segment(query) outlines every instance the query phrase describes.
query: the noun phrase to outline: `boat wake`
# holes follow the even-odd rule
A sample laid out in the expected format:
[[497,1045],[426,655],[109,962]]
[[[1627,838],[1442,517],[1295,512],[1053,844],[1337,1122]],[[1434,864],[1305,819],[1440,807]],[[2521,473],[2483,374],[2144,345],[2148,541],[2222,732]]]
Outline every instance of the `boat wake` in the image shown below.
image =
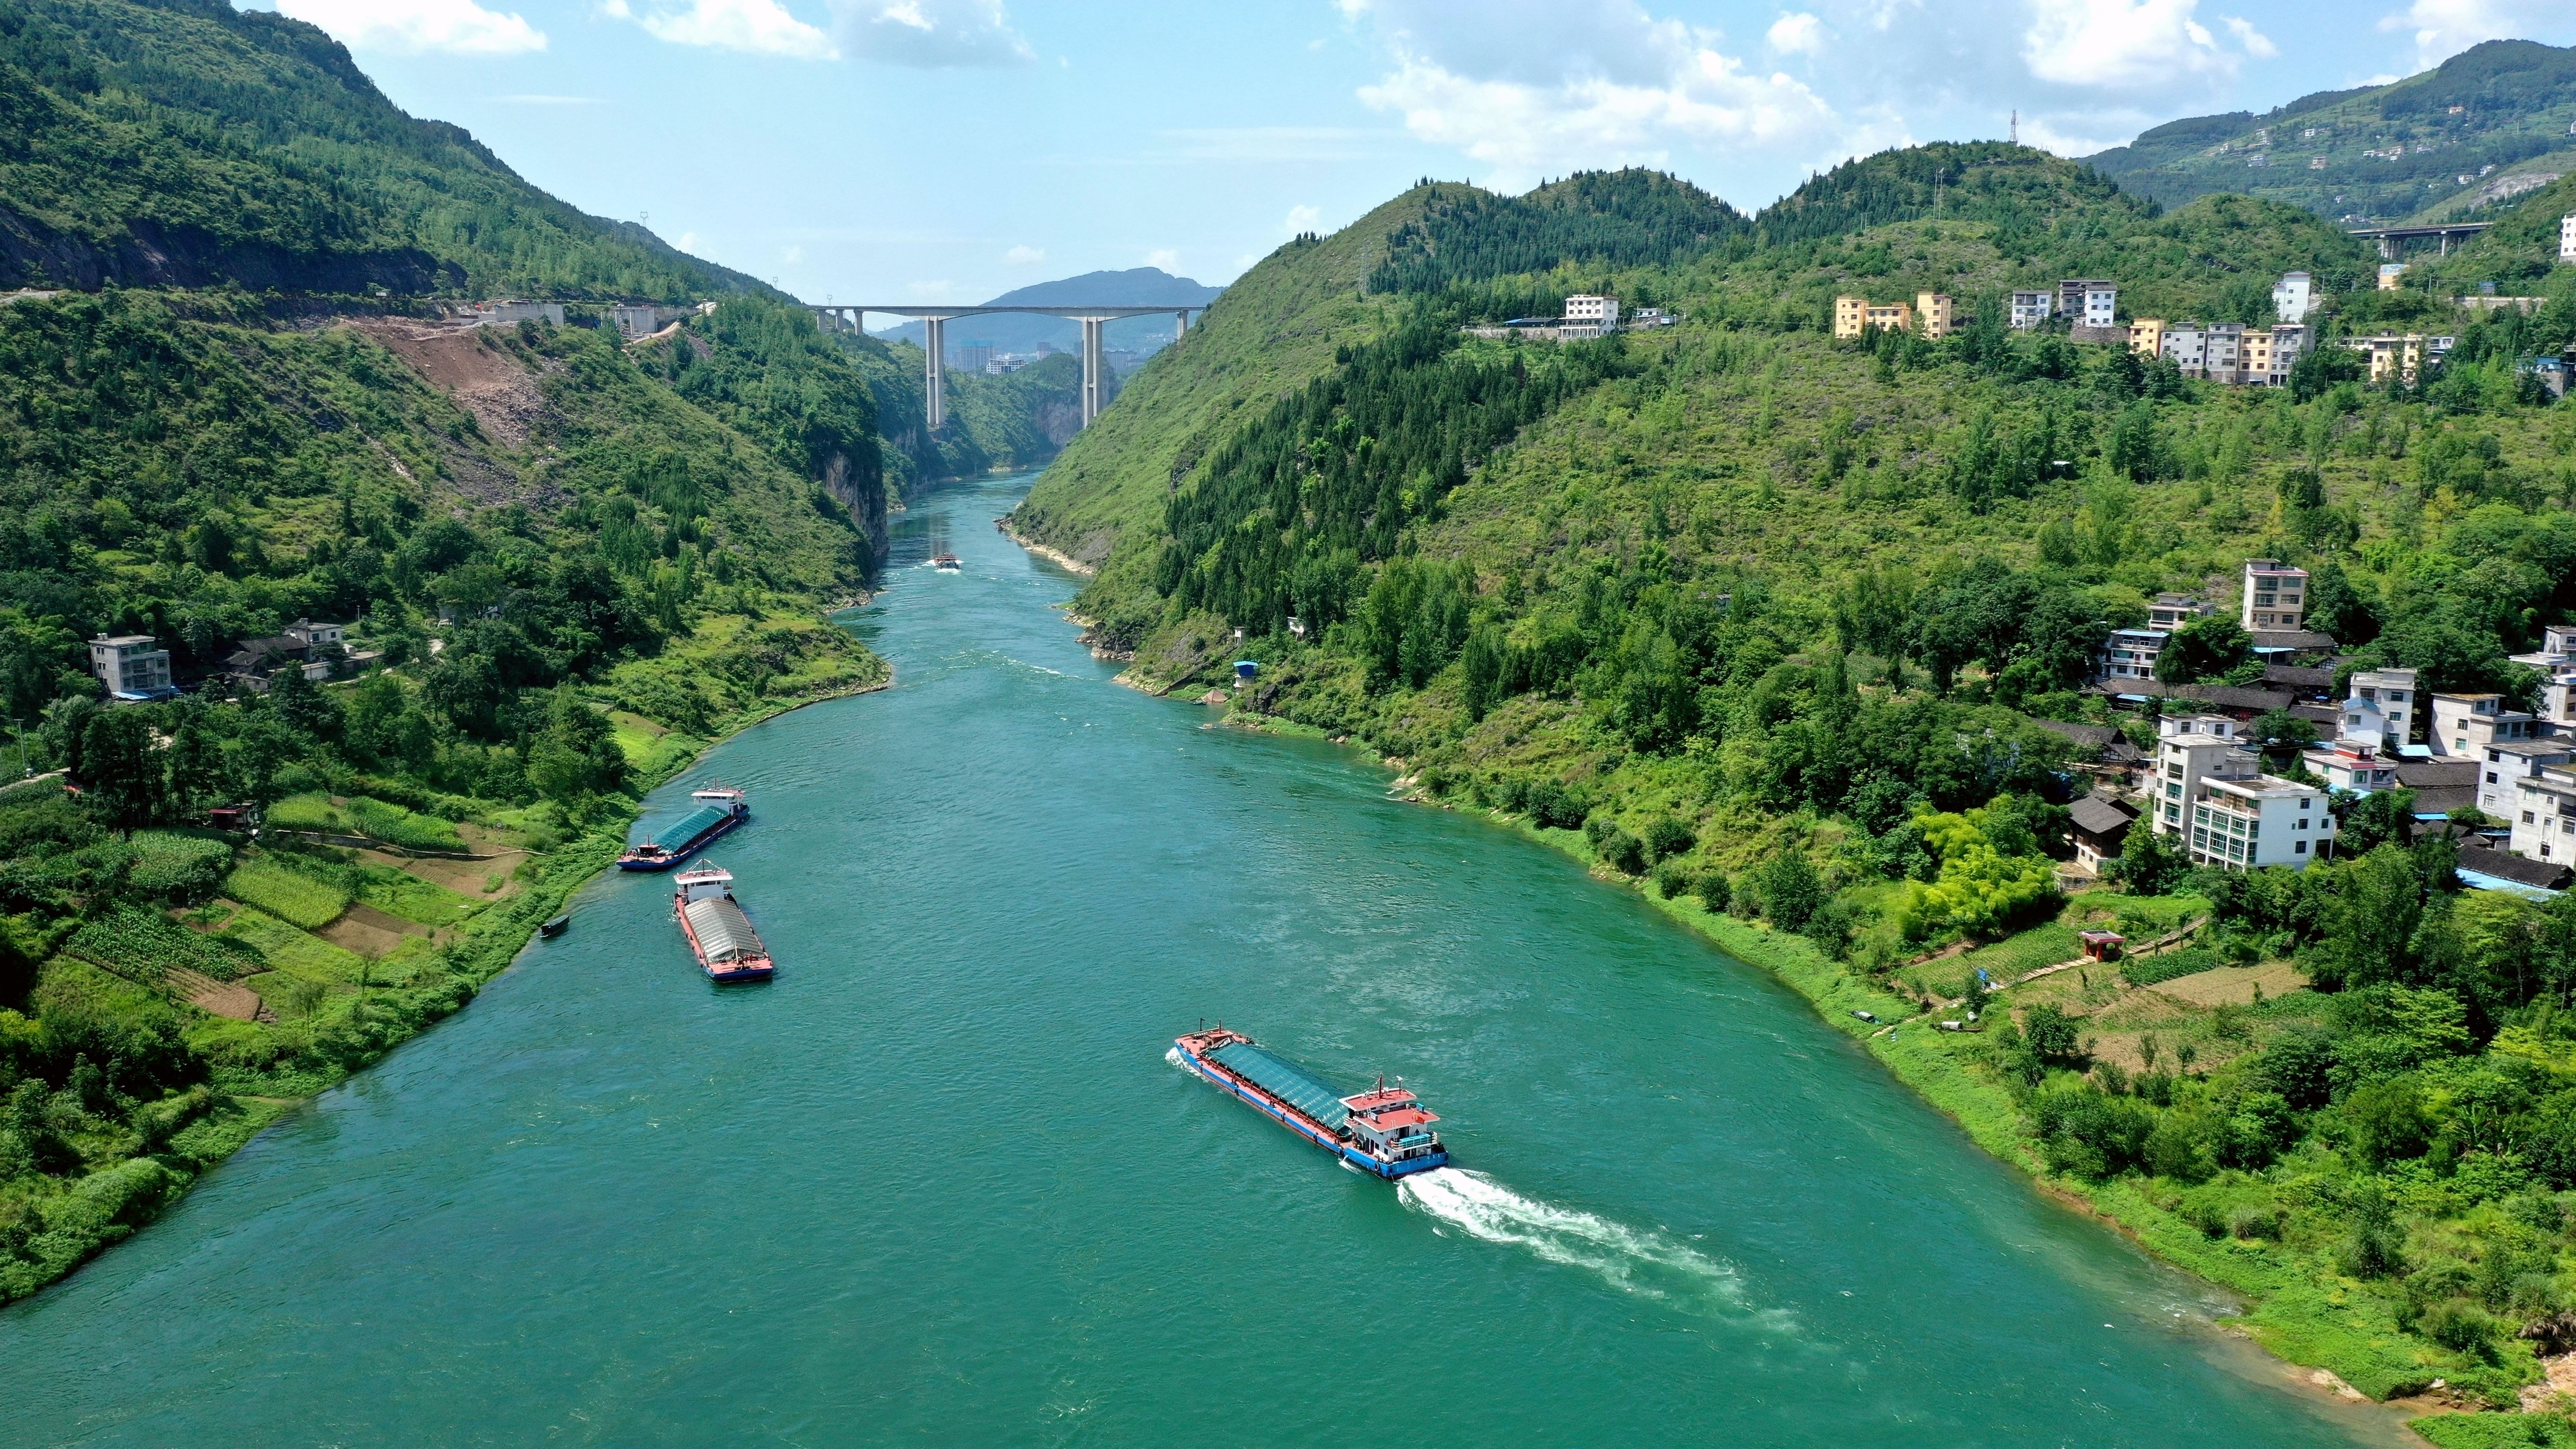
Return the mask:
[[1544,1261],[1587,1271],[1618,1290],[1662,1300],[1686,1309],[1736,1317],[1778,1318],[1777,1312],[1758,1313],[1748,1309],[1736,1270],[1660,1233],[1635,1229],[1594,1215],[1527,1199],[1478,1172],[1445,1166],[1408,1176],[1398,1183],[1399,1198],[1407,1205],[1480,1240],[1523,1247]]

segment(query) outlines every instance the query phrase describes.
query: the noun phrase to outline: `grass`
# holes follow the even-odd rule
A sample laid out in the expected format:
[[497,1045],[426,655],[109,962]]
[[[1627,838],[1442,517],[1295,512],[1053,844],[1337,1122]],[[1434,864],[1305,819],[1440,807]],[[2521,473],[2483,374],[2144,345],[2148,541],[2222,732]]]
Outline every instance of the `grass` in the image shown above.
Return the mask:
[[466,848],[453,823],[366,796],[352,796],[341,805],[319,792],[287,797],[269,808],[266,822],[278,829],[328,834],[356,834],[391,845],[415,850],[460,851]]
[[345,891],[303,872],[292,870],[272,859],[262,857],[245,861],[226,878],[223,889],[232,899],[257,908],[300,928],[317,929],[328,925],[346,911],[351,899]]
[[430,882],[389,867],[365,866],[358,899],[384,913],[434,927],[453,926],[476,914],[483,904]]
[[368,964],[358,955],[319,939],[261,910],[246,908],[236,913],[221,934],[251,946],[273,969],[307,981],[358,984]]
[[2493,1413],[2468,1415],[2435,1415],[2413,1419],[2408,1427],[2438,1449],[2576,1449],[2576,1426],[2565,1416],[2541,1414]]

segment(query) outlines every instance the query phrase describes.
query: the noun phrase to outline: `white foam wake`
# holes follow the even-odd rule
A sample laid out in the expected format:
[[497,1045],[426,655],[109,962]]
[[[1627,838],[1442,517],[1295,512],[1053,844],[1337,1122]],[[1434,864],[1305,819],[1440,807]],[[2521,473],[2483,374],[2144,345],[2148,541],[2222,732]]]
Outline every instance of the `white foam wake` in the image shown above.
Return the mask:
[[1741,1316],[1746,1312],[1740,1280],[1732,1267],[1658,1233],[1635,1229],[1591,1214],[1526,1199],[1477,1171],[1443,1167],[1400,1179],[1398,1196],[1407,1205],[1481,1240],[1523,1247],[1544,1261],[1588,1271],[1618,1290],[1669,1301],[1684,1308]]

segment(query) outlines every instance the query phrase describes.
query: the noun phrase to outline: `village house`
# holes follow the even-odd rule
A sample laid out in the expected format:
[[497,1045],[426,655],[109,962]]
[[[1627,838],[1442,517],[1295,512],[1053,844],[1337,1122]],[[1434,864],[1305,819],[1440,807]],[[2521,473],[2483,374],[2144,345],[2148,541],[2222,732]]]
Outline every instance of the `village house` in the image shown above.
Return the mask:
[[164,697],[174,692],[169,651],[159,648],[154,635],[100,636],[88,642],[92,673],[100,680],[112,698],[130,701]]
[[2284,565],[2275,559],[2249,559],[2244,566],[2240,626],[2248,631],[2298,631],[2303,626],[2309,577],[2306,571]]
[[2359,672],[2352,676],[2346,709],[2348,717],[2353,708],[2351,701],[2366,703],[2381,717],[2387,742],[2386,753],[2397,754],[2411,740],[2414,721],[2421,702],[2416,669],[2383,669]]
[[2436,694],[2432,698],[2432,728],[2428,739],[2435,756],[2481,758],[2491,745],[2531,739],[2534,716],[2505,708],[2503,697],[2496,694]]

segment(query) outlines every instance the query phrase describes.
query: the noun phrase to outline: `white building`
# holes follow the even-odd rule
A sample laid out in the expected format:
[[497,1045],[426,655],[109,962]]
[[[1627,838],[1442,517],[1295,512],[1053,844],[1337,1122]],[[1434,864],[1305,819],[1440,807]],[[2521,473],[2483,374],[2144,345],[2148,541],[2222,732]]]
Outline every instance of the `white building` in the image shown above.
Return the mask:
[[308,650],[345,644],[346,625],[317,623],[308,619],[300,619],[284,628],[284,635],[302,643]]
[[2511,656],[2512,661],[2539,670],[2546,679],[2540,694],[2539,724],[2559,734],[2576,734],[2576,624],[2545,625],[2542,648],[2536,652]]
[[2505,709],[2502,696],[2494,694],[2435,694],[2432,698],[2433,726],[2428,740],[2435,757],[2482,759],[2491,745],[2530,740],[2535,717],[2528,713]]
[[2374,730],[2366,729],[2344,735],[2328,744],[2312,747],[2301,752],[2306,768],[2323,779],[2329,789],[2365,794],[2391,788],[2395,782],[2395,760],[2381,754],[2381,738]]
[[2560,767],[2545,767],[2536,775],[2517,782],[2517,810],[2508,817],[2512,825],[2508,850],[2525,858],[2564,863],[2576,858],[2576,772]]
[[2415,669],[2387,669],[2355,673],[2350,679],[2347,705],[2347,728],[2351,728],[2352,700],[2370,704],[2382,718],[2386,739],[2385,753],[2395,754],[2412,739],[2414,721],[2422,703]]
[[2170,631],[2193,619],[2214,614],[2214,606],[2195,596],[2173,593],[2161,593],[2149,604],[2149,625],[2150,629]]
[[2289,567],[2271,559],[2249,559],[2244,566],[2240,626],[2249,631],[2292,631],[2302,629],[2309,577],[2305,570]]
[[2052,315],[2051,293],[2044,291],[2016,291],[2011,294],[2009,325],[2013,330],[2031,330],[2044,326]]
[[2058,312],[2067,317],[2073,325],[2087,327],[2109,327],[2113,325],[2116,312],[2118,290],[2116,283],[2106,280],[2070,280],[2060,281],[2056,300]]
[[557,326],[565,325],[565,309],[561,304],[503,300],[464,309],[457,315],[473,325],[510,324],[528,320],[543,320]]
[[[2562,262],[2576,263],[2576,212],[2572,212],[2562,218],[2560,236],[2559,257]],[[2571,135],[2576,135],[2576,123],[2571,123]]]
[[92,670],[112,696],[141,697],[173,688],[169,652],[158,648],[154,636],[101,636],[88,642]]
[[2477,786],[2477,804],[2481,812],[2495,819],[2511,821],[2518,807],[2521,781],[2538,777],[2546,768],[2567,767],[2576,756],[2576,748],[2559,741],[2531,740],[2495,744],[2488,748]]
[[2294,325],[2302,323],[2312,304],[2313,282],[2311,274],[2301,271],[2285,273],[2272,290],[2273,309],[2279,322]]
[[2193,320],[2175,323],[2165,331],[2162,347],[2166,357],[2174,360],[2185,377],[2203,379],[2232,385],[2239,380],[2245,327],[2235,323],[2202,324]]
[[2097,660],[2097,676],[2110,681],[2155,679],[2155,663],[2170,639],[2170,633],[2157,629],[2120,629],[2111,632]]
[[2249,777],[2213,777],[2205,780],[2193,801],[2189,851],[2193,863],[2242,869],[2276,865],[2297,870],[2328,854],[2336,826],[2324,790],[2276,776],[2256,774]]
[[1616,329],[1619,323],[1620,305],[1617,298],[1590,294],[1577,294],[1565,298],[1563,320],[1569,324],[1591,323],[1604,331]]
[[2159,720],[2159,738],[2148,792],[2153,800],[2152,827],[2157,834],[2182,835],[2188,830],[2186,809],[2198,796],[2201,784],[2209,778],[2251,778],[2257,773],[2255,752],[2245,748],[2238,721],[2220,714],[2189,716],[2167,716]]

